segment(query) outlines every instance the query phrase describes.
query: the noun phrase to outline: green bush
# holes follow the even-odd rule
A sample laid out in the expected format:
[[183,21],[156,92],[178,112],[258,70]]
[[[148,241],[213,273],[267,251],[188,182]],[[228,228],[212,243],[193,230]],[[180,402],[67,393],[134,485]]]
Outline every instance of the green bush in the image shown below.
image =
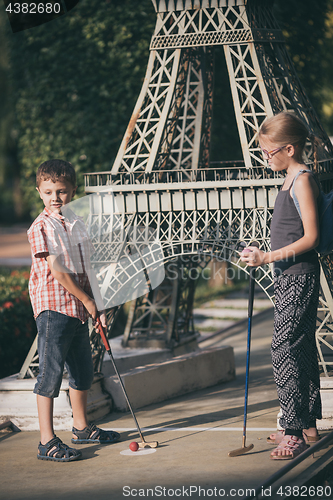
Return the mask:
[[16,270],[12,271],[5,269],[0,269],[0,378],[19,372],[36,334],[37,333],[36,326],[28,293],[29,270]]

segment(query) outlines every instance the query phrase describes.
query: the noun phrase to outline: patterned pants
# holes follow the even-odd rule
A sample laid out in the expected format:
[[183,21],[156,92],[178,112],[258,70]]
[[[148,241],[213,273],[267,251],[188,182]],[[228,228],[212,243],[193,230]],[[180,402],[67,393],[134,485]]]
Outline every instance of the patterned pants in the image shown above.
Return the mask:
[[319,369],[315,339],[316,322],[319,293],[319,276],[315,274],[292,275],[282,274],[274,277],[275,297],[274,330],[271,348],[273,371],[282,413],[279,424],[284,428],[299,430],[309,428],[309,423],[322,418],[321,409]]

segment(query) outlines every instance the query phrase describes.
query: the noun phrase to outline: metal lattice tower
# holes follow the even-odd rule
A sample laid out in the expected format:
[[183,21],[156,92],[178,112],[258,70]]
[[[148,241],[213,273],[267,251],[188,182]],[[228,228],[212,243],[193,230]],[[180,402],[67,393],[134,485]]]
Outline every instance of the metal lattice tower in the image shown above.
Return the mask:
[[[269,171],[258,144],[258,131],[263,120],[282,110],[293,111],[300,116],[323,144],[318,172],[324,191],[332,189],[333,180],[332,146],[315,113],[298,78],[285,47],[283,36],[272,13],[273,0],[152,0],[157,16],[144,83],[111,171],[84,175],[86,194],[93,194],[89,224],[90,235],[96,248],[95,263],[101,265],[111,259],[105,255],[110,247],[115,248],[120,232],[101,231],[110,218],[110,203],[123,231],[131,225],[135,241],[139,241],[143,227],[154,231],[161,244],[166,277],[162,285],[131,302],[123,343],[130,346],[174,346],[195,338],[192,311],[195,286],[193,272],[204,268],[212,258],[222,258],[247,271],[239,262],[236,247],[240,240],[247,242],[257,240],[264,251],[270,249],[269,230],[276,195],[283,180],[280,174]],[[243,162],[219,162],[218,166],[210,164],[210,145],[213,109],[213,96],[214,68],[219,63],[226,64],[243,158]],[[331,348],[333,308],[331,277],[332,264],[329,256],[323,265],[321,307],[317,338],[320,359],[326,374],[329,363],[324,358],[321,345]],[[257,281],[273,301],[271,267],[261,267]],[[216,46],[223,47],[224,61],[214,60]],[[311,166],[312,153],[310,143],[306,149],[306,162]],[[113,289],[115,278],[105,285]]]

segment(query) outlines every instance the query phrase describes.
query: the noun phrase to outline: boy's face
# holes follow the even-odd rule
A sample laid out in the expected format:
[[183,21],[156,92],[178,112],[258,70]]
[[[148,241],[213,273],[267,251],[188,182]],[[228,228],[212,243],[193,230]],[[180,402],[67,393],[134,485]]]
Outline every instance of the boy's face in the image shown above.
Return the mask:
[[42,200],[46,208],[50,210],[51,212],[60,213],[63,205],[67,204],[71,201],[74,196],[76,191],[76,187],[73,187],[71,183],[64,179],[58,179],[55,183],[50,179],[41,181],[39,187],[36,188],[39,193]]

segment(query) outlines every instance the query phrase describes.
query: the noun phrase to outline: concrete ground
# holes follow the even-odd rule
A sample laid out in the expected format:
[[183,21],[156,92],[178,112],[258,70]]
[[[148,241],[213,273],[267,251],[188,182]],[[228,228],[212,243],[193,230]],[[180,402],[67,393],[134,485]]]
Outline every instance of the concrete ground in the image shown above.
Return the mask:
[[[0,467],[1,475],[0,498],[4,500],[32,500],[69,498],[73,500],[95,499],[100,500],[140,497],[147,498],[217,498],[226,497],[241,498],[250,495],[250,489],[258,486],[286,465],[286,461],[272,461],[269,457],[272,446],[266,442],[266,438],[276,427],[276,417],[279,409],[272,371],[269,352],[272,329],[272,309],[254,318],[252,330],[251,362],[246,444],[254,444],[254,449],[244,455],[232,458],[228,457],[228,452],[242,447],[243,418],[247,327],[243,324],[234,326],[226,339],[222,334],[205,341],[203,347],[209,346],[232,345],[235,353],[236,367],[236,379],[230,382],[192,393],[136,411],[136,415],[147,441],[158,440],[159,445],[155,452],[145,454],[145,451],[129,452],[129,442],[139,439],[130,413],[113,413],[98,424],[103,428],[116,430],[121,433],[122,441],[112,445],[81,445],[83,459],[70,463],[59,463],[37,460],[36,455],[39,438],[38,432],[3,432],[0,438]],[[286,486],[305,474],[309,476],[312,469],[332,458],[332,444],[305,460],[290,472],[286,478],[278,480],[274,487],[280,487],[280,493],[288,493]],[[70,445],[71,430],[57,433],[66,443]],[[265,496],[280,499],[287,496],[275,495],[268,489]],[[318,498],[307,493],[306,498]]]

